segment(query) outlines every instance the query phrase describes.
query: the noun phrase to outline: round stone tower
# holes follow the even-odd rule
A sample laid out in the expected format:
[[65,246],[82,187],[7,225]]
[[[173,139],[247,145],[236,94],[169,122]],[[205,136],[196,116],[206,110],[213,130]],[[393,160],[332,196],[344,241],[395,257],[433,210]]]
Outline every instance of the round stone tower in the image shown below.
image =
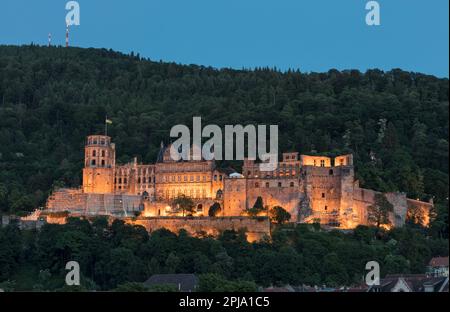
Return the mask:
[[115,156],[115,145],[111,143],[111,139],[109,136],[99,135],[92,135],[87,137],[85,148],[85,163],[83,171],[83,191],[86,193],[113,193],[114,189],[114,178]]

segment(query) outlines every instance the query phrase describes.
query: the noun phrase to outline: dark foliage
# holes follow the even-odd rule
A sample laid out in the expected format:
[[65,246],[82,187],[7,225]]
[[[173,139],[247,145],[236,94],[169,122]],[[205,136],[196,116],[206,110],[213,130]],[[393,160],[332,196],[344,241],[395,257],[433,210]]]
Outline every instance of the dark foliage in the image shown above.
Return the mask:
[[280,151],[296,150],[305,153],[337,154],[351,152],[355,154],[358,177],[363,186],[383,191],[406,191],[410,197],[427,199],[433,195],[437,201],[444,201],[448,196],[448,79],[439,79],[432,76],[395,70],[384,72],[375,69],[362,73],[355,70],[305,74],[298,71],[281,72],[267,68],[260,68],[250,71],[244,70],[216,69],[194,65],[184,66],[171,63],[155,62],[102,49],[52,48],[33,46],[0,46],[0,209],[4,212],[29,211],[44,202],[50,190],[56,186],[80,186],[84,139],[89,134],[102,132],[106,114],[113,122],[109,132],[117,144],[119,162],[129,161],[135,155],[140,156],[144,162],[154,162],[161,141],[169,141],[169,129],[176,124],[191,124],[193,116],[201,116],[204,124],[278,124],[280,133]]

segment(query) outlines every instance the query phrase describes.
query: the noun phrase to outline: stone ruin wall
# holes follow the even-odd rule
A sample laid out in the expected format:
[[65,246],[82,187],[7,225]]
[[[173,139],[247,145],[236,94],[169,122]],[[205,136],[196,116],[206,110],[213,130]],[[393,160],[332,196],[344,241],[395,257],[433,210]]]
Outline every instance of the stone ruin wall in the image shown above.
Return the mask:
[[247,240],[251,242],[261,240],[266,236],[270,236],[270,221],[266,218],[234,217],[219,217],[215,218],[203,217],[197,217],[193,218],[185,217],[150,217],[148,218],[140,218],[134,219],[130,218],[126,219],[127,223],[144,226],[149,233],[164,228],[171,231],[171,232],[178,233],[180,229],[183,229],[192,235],[198,235],[201,233],[205,233],[209,235],[216,236],[226,230],[233,230],[238,231],[244,229],[247,235]]

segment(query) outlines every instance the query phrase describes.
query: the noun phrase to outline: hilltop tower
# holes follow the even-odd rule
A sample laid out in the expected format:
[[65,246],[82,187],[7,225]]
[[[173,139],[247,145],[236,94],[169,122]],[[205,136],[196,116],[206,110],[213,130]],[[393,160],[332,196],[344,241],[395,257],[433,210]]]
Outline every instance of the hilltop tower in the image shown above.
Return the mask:
[[109,136],[99,135],[91,135],[93,136],[88,136],[85,147],[85,165],[83,171],[83,193],[114,193],[114,180],[115,158],[115,144],[111,143],[111,139]]

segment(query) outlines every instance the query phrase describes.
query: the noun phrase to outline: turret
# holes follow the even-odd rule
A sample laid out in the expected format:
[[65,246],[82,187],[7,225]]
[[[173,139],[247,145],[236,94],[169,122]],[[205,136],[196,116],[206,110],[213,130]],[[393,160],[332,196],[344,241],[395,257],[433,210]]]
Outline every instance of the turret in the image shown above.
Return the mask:
[[85,166],[83,170],[83,191],[86,193],[112,193],[114,190],[114,184],[115,150],[115,145],[111,143],[111,139],[109,136],[99,135],[92,135],[87,138],[85,148]]

